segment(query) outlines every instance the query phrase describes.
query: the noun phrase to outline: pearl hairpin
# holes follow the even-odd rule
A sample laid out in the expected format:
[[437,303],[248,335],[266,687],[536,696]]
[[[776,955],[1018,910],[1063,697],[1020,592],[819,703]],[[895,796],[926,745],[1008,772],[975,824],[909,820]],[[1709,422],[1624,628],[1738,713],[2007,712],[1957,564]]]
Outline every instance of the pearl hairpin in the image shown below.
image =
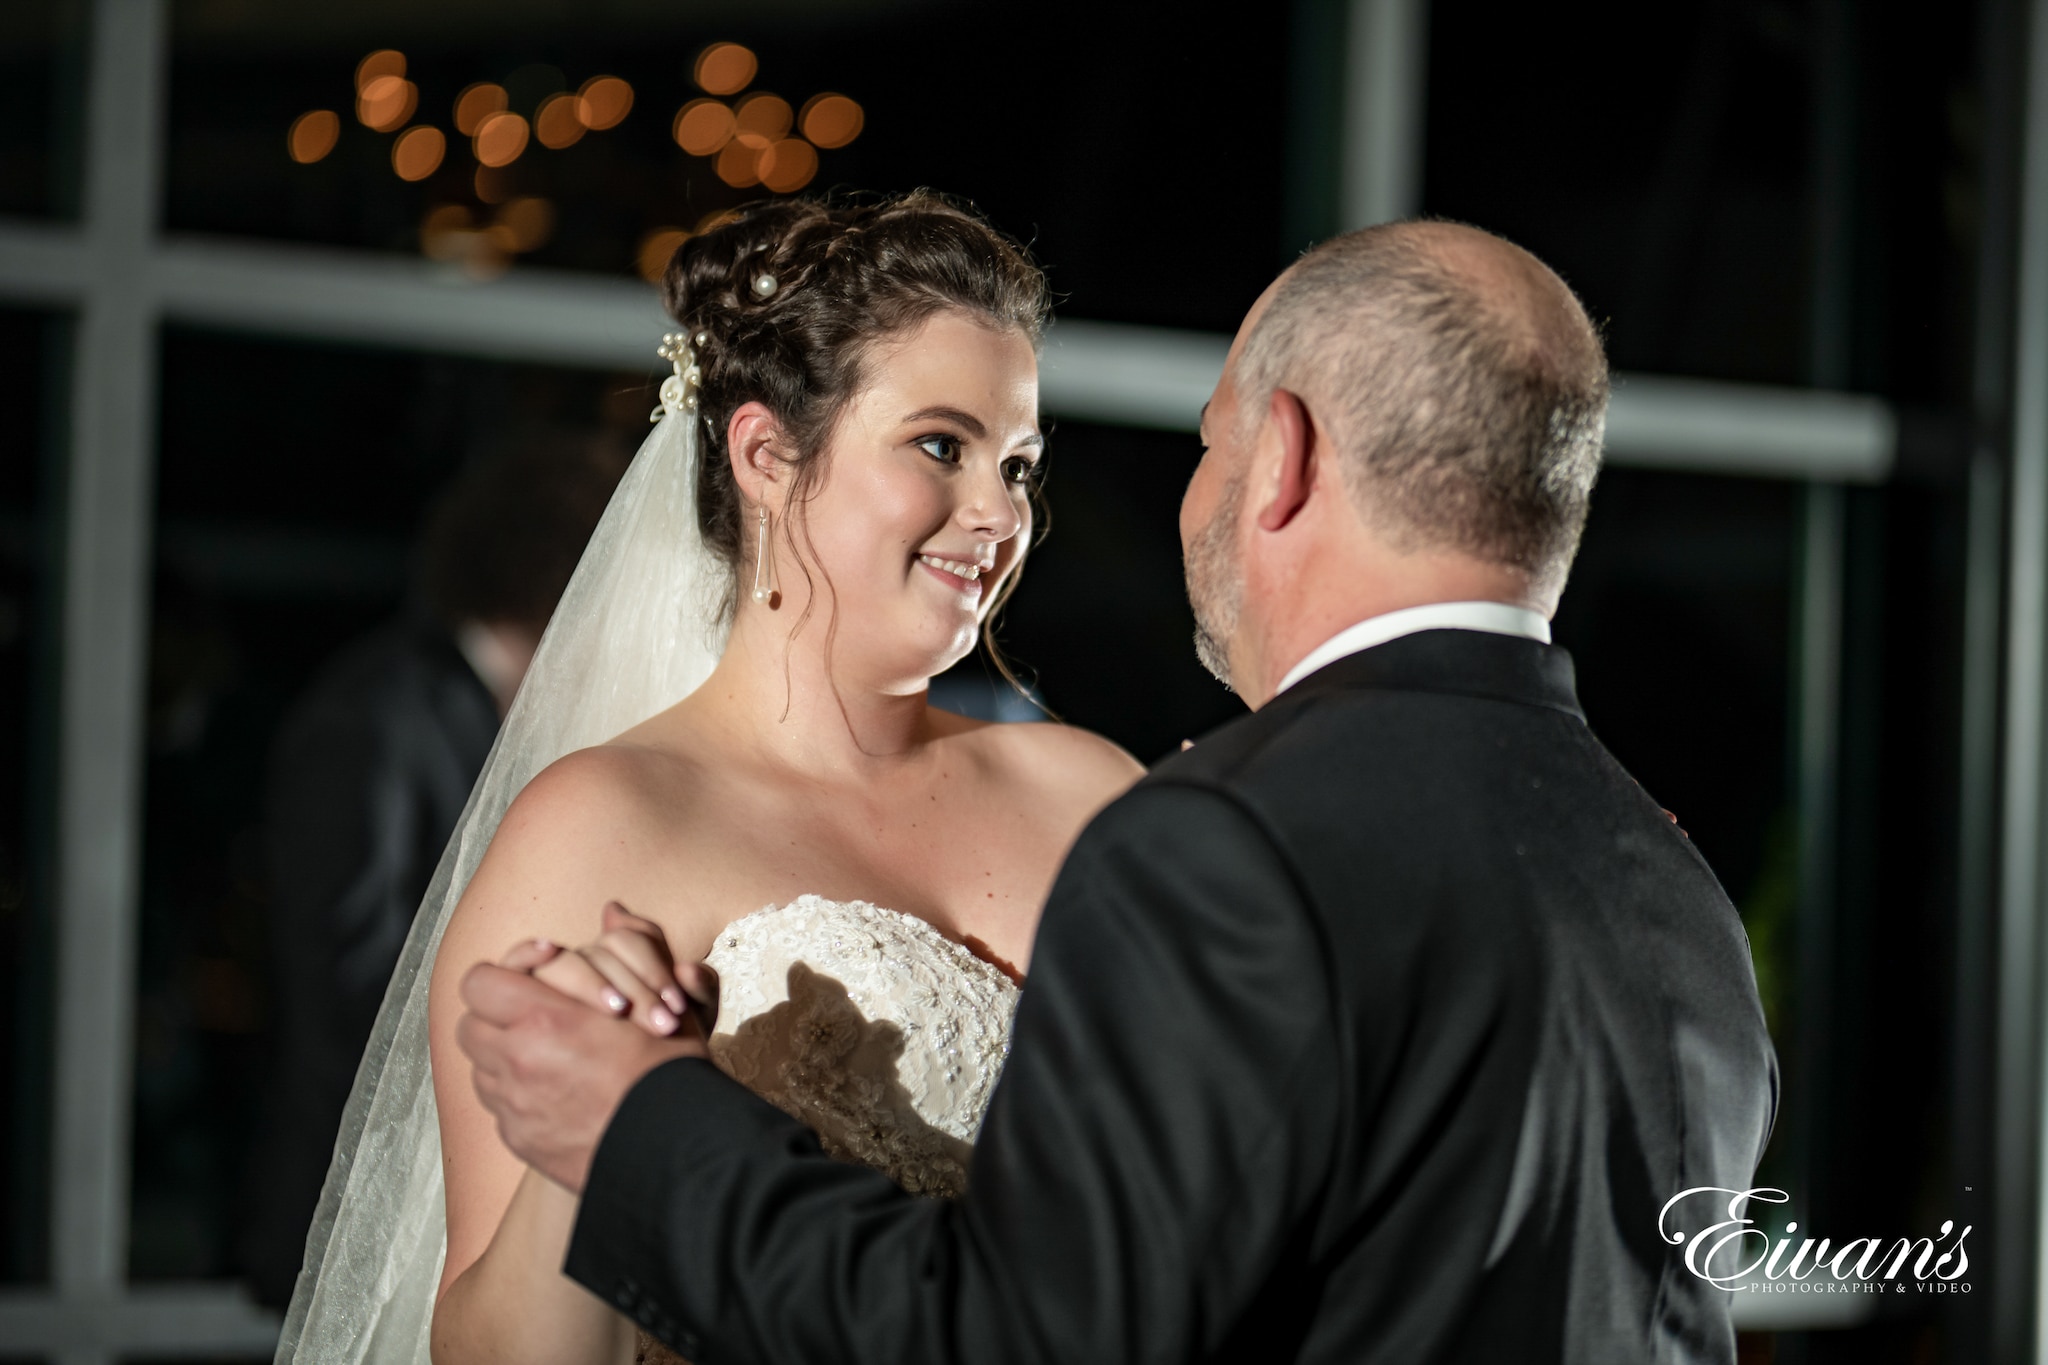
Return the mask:
[[[659,393],[661,404],[651,412],[650,422],[658,421],[666,414],[696,413],[699,405],[698,391],[701,385],[701,370],[696,361],[695,351],[682,333],[667,333],[656,351],[659,356],[672,362],[674,373],[663,380]],[[698,345],[709,339],[701,330],[697,335]]]

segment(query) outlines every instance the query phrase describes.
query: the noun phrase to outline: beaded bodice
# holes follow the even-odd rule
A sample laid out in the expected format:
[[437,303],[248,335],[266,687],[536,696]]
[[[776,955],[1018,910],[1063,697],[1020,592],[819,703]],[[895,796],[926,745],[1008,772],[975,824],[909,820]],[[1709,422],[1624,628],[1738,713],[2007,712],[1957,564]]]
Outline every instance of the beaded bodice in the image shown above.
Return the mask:
[[730,1075],[817,1131],[828,1153],[881,1171],[912,1192],[956,1197],[965,1187],[969,1150],[1005,1058],[1018,988],[1003,972],[919,918],[864,902],[843,902],[807,895],[736,920],[718,935],[707,961],[720,973],[720,1018],[710,1044],[713,1060]]

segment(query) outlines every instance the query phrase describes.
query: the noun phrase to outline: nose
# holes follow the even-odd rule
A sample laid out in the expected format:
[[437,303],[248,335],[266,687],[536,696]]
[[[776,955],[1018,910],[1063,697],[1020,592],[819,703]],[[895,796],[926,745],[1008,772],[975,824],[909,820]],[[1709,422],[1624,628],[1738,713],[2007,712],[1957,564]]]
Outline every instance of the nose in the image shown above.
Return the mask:
[[979,538],[999,544],[1017,535],[1024,526],[1024,512],[1020,510],[1016,487],[1001,476],[999,467],[991,465],[970,481],[956,516],[958,523]]

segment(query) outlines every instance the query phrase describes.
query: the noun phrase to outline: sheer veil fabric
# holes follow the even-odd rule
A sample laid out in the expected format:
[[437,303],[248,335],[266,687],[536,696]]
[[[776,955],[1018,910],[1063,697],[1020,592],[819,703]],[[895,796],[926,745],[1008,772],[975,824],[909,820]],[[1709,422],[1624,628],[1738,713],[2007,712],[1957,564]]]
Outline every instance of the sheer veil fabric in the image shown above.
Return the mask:
[[424,899],[383,1003],[349,1099],[276,1358],[280,1365],[428,1365],[431,1314],[446,1248],[440,1139],[428,1057],[427,998],[432,963],[445,926],[513,798],[536,773],[569,752],[607,740],[686,697],[707,678],[722,651],[725,631],[719,616],[731,571],[704,545],[698,522],[696,490],[700,445],[693,356],[681,336],[670,336],[659,352],[676,370],[662,385],[656,425],[615,492],[561,600]]

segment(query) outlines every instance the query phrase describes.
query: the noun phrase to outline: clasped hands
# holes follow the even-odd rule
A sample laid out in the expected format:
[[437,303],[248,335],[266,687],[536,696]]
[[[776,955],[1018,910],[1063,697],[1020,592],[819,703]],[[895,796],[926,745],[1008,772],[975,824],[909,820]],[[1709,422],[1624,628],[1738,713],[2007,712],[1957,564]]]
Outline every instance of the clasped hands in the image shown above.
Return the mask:
[[676,964],[661,928],[614,902],[604,908],[600,938],[574,950],[541,939],[521,943],[496,964],[480,963],[466,972],[459,989],[466,1011],[457,1024],[456,1042],[473,1063],[473,1085],[509,1150],[554,1182],[580,1195],[599,1141],[626,1093],[651,1069],[678,1057],[709,1057],[706,1043],[717,1013],[717,973],[702,963]]

